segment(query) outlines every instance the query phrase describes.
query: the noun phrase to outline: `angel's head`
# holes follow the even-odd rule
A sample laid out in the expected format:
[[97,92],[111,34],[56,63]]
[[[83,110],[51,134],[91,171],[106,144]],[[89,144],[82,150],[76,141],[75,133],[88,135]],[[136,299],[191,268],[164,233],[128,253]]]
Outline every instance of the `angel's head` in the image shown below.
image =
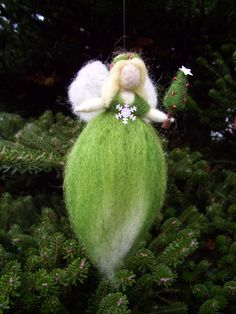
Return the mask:
[[141,58],[137,54],[131,53],[124,53],[126,54],[121,54],[114,58],[110,67],[109,75],[106,82],[103,87],[102,92],[102,97],[107,107],[113,98],[119,91],[126,90],[136,93],[145,99],[147,98],[147,92],[145,88],[145,83],[148,78],[147,69],[144,63]]
[[146,78],[147,74],[146,66],[145,65],[138,54],[132,53],[123,53],[125,54],[121,54],[114,58],[110,67],[110,74],[113,78],[118,80],[120,89],[122,89],[134,91],[142,87]]
[[119,79],[120,87],[124,89],[125,90],[131,91],[136,89],[140,83],[141,77],[141,72],[139,68],[133,64],[127,64],[125,65],[124,65],[120,72],[120,77]]

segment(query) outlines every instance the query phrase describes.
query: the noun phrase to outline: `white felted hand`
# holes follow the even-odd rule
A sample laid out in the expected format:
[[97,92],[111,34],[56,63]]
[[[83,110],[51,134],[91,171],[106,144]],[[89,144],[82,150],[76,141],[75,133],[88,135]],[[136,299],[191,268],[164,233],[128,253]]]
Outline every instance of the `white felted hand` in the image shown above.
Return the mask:
[[[150,109],[148,113],[145,116],[145,117],[154,122],[159,122],[161,123],[167,120],[168,118],[168,116],[163,112],[156,109],[152,109],[154,108]],[[172,123],[174,122],[174,118],[171,118],[170,121]]]
[[93,61],[84,66],[77,74],[75,78],[69,87],[68,92],[69,100],[72,106],[73,113],[80,117],[83,121],[89,121],[97,116],[104,111],[103,107],[100,100],[102,87],[104,83],[108,76],[108,70],[104,64],[99,61]]

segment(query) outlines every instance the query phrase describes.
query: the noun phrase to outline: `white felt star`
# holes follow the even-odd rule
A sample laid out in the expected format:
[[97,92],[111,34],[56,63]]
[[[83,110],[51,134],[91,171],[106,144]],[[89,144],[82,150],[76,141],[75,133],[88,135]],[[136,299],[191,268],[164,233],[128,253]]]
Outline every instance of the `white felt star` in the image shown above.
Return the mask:
[[191,69],[185,68],[187,67],[182,66],[182,67],[178,69],[181,70],[185,75],[189,75],[193,76],[192,72],[191,74]]

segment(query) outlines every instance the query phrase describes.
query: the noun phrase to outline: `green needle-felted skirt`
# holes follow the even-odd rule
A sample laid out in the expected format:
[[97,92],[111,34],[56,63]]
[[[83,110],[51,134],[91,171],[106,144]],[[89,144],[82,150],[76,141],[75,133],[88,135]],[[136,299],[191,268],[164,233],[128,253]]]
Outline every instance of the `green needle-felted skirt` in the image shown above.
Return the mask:
[[74,145],[68,157],[65,169],[64,190],[67,209],[72,226],[91,259],[107,277],[112,278],[114,272],[122,263],[126,256],[133,252],[137,245],[149,228],[158,214],[163,202],[166,186],[166,166],[164,154],[156,130],[150,125],[137,116],[135,121],[129,120],[128,124],[123,124],[121,120],[115,118],[114,111],[110,110],[101,114],[87,125]]

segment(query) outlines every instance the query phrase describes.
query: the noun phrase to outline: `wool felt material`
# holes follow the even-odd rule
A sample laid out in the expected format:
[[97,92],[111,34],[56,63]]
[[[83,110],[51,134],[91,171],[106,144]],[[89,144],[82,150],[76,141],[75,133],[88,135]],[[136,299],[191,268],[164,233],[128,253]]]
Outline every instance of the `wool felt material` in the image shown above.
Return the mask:
[[117,111],[117,105],[125,105],[118,92],[107,106],[107,109],[89,122],[74,145],[67,159],[65,170],[64,189],[66,203],[70,220],[74,230],[83,244],[92,260],[107,277],[112,279],[116,269],[121,266],[126,257],[134,251],[137,245],[152,224],[162,205],[166,188],[166,165],[164,153],[155,129],[143,120],[150,107],[148,103],[136,93],[132,106],[136,106],[136,121],[129,121],[127,125],[123,124],[121,120],[115,118]]
[[[121,65],[115,66],[112,69],[109,78],[109,72],[105,65],[98,61],[93,61],[86,64],[76,75],[74,79],[68,88],[68,92],[69,100],[72,106],[72,111],[81,119],[88,122],[98,116],[102,112],[106,109],[102,109],[93,111],[76,111],[77,107],[90,105],[94,102],[97,102],[101,97],[101,91],[103,90],[103,98],[109,97],[110,100],[115,96],[120,89],[119,82],[119,68],[121,68]],[[156,108],[158,103],[157,102],[157,91],[154,85],[149,76],[146,76],[142,90],[142,96],[148,103],[152,108]],[[123,54],[122,55],[121,61],[127,60]],[[119,55],[115,59],[115,65],[119,60]],[[163,120],[163,114],[159,110],[161,120]],[[149,121],[153,118],[145,117],[145,121]],[[139,59],[138,64],[143,64]],[[157,119],[152,119],[158,122]]]
[[[131,65],[135,67],[139,72],[139,81],[137,85],[132,89],[132,91],[145,99],[147,98],[147,94],[145,88],[145,82],[148,76],[147,73],[147,69],[143,61],[139,58],[134,57],[133,59],[127,60],[121,60],[115,63],[111,69],[109,73],[109,78],[105,82],[102,89],[102,100],[106,107],[110,107],[109,106],[112,100],[122,88],[121,83],[121,78],[122,72],[126,66],[130,66]],[[135,81],[136,75],[133,71],[123,80],[123,84],[126,80],[126,83],[131,80],[132,82],[132,77]],[[125,88],[128,89],[130,88]]]
[[76,77],[72,82],[69,87],[68,92],[69,100],[72,105],[72,109],[73,113],[77,115],[81,119],[87,122],[99,115],[99,114],[105,110],[99,110],[92,112],[81,112],[75,111],[76,106],[85,102],[92,98],[96,99],[101,96],[101,90],[104,83],[108,77],[109,71],[103,63],[99,61],[94,61],[87,64],[77,73]]
[[183,111],[185,108],[186,103],[187,99],[187,89],[188,85],[187,81],[187,77],[184,73],[182,70],[178,71],[165,95],[164,100],[164,107],[170,111]]

